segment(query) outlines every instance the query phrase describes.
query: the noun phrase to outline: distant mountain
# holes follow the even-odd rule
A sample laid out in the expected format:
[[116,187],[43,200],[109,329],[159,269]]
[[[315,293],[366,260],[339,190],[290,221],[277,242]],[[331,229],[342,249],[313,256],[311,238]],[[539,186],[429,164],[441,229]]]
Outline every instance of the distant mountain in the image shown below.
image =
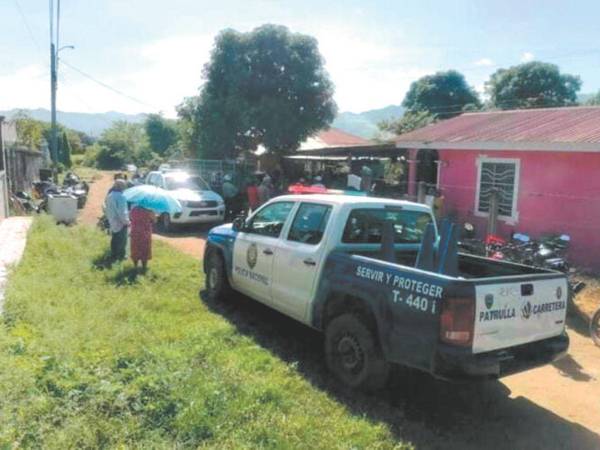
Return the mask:
[[[110,127],[113,122],[121,120],[134,123],[139,123],[145,120],[146,114],[138,114],[132,115],[112,111],[104,113],[90,113],[57,111],[57,121],[67,127],[84,132],[92,136],[99,136],[105,129]],[[7,111],[0,111],[0,115],[5,116],[8,120],[20,111],[22,111],[34,119],[50,122],[50,110],[40,108],[38,109],[14,109]]]
[[[383,108],[371,110],[359,113],[347,112],[340,113],[333,122],[332,126],[352,134],[366,138],[373,138],[378,130],[377,125],[380,121],[395,118],[400,118],[404,112],[404,108],[398,105],[391,105]],[[70,112],[57,111],[57,118],[58,122],[70,128],[87,133],[92,136],[99,136],[105,129],[110,127],[115,121],[123,120],[128,122],[139,123],[145,120],[146,114],[137,114],[133,115],[116,112],[96,113]],[[34,119],[50,122],[50,110],[41,109],[14,109],[7,111],[0,111],[0,115],[4,116],[9,119],[20,111],[24,112]]]
[[366,138],[373,138],[378,131],[377,124],[382,121],[401,117],[404,112],[404,107],[397,105],[390,105],[383,108],[371,110],[359,113],[347,112],[343,112],[338,115],[332,124],[333,127],[339,128],[349,133],[357,135]]

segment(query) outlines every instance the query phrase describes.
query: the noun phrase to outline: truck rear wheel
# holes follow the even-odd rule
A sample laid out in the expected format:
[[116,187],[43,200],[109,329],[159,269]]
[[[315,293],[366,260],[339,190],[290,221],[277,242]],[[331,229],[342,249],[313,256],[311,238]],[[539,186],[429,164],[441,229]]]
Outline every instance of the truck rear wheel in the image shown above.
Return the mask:
[[224,261],[221,255],[217,251],[213,251],[208,255],[206,266],[205,286],[209,299],[214,300],[221,299],[232,291],[231,290],[225,269]]
[[375,334],[360,317],[353,314],[343,314],[333,319],[328,325],[325,332],[325,352],[327,364],[332,373],[349,387],[367,390],[375,390],[384,387],[389,377],[390,366],[384,357]]
[[600,309],[598,309],[593,316],[591,321],[590,324],[590,334],[592,339],[596,345],[600,346]]

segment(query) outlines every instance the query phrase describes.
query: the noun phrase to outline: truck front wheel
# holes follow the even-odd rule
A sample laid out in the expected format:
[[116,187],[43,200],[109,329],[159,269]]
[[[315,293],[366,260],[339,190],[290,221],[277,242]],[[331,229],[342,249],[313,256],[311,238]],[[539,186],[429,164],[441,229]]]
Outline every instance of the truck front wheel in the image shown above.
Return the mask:
[[389,364],[385,359],[380,347],[376,336],[369,328],[361,318],[353,314],[343,314],[333,319],[328,325],[325,332],[325,350],[327,365],[337,378],[350,387],[367,390],[374,390],[384,387],[388,379],[390,368]]
[[230,293],[230,287],[225,269],[224,261],[221,255],[218,251],[212,251],[208,256],[206,263],[206,269],[205,286],[208,297],[212,300],[220,299]]

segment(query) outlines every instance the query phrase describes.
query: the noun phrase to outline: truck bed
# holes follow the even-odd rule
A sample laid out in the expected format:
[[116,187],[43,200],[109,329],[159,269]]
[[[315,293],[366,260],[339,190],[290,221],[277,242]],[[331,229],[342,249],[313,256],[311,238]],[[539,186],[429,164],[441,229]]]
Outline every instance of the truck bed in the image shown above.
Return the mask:
[[[458,278],[471,279],[523,275],[546,274],[552,274],[556,272],[550,270],[513,263],[505,261],[501,261],[462,253],[459,253],[459,271]],[[395,252],[397,263],[404,266],[414,267],[416,262],[418,251],[417,249],[402,249]],[[381,261],[385,261],[381,256],[381,252],[379,246],[374,247],[369,248],[351,248],[339,249],[346,253],[363,256]]]
[[[456,277],[415,268],[417,249],[404,249],[396,251],[397,261],[392,264],[381,256],[378,246],[366,247],[338,249],[329,255],[325,269],[326,287],[343,293],[349,296],[360,295],[374,305],[382,323],[388,324],[380,336],[384,350],[391,360],[433,372],[437,371],[431,365],[441,350],[439,338],[440,316],[446,298],[472,300],[473,337],[469,346],[455,350],[466,355],[482,355],[505,351],[515,347],[559,339],[562,347],[568,345],[568,339],[564,338],[564,325],[568,295],[567,276],[558,272],[463,254],[459,254],[459,273]],[[503,370],[495,376],[503,376]]]

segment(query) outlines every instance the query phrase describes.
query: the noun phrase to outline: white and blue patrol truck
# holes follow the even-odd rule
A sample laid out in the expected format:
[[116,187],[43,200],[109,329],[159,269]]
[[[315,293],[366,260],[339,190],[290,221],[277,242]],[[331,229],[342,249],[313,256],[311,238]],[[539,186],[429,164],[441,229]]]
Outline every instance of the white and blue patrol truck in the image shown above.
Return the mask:
[[496,378],[552,362],[567,353],[569,342],[565,329],[568,291],[567,279],[562,273],[469,255],[455,253],[454,270],[446,271],[424,250],[427,237],[439,247],[441,239],[430,208],[425,205],[397,200],[340,195],[290,195],[274,198],[247,218],[214,228],[209,232],[204,258],[207,292],[210,297],[226,299],[231,290],[238,291],[324,333],[325,356],[328,367],[340,380],[351,387],[373,389],[386,384],[392,363],[422,370],[442,379],[453,380]]

